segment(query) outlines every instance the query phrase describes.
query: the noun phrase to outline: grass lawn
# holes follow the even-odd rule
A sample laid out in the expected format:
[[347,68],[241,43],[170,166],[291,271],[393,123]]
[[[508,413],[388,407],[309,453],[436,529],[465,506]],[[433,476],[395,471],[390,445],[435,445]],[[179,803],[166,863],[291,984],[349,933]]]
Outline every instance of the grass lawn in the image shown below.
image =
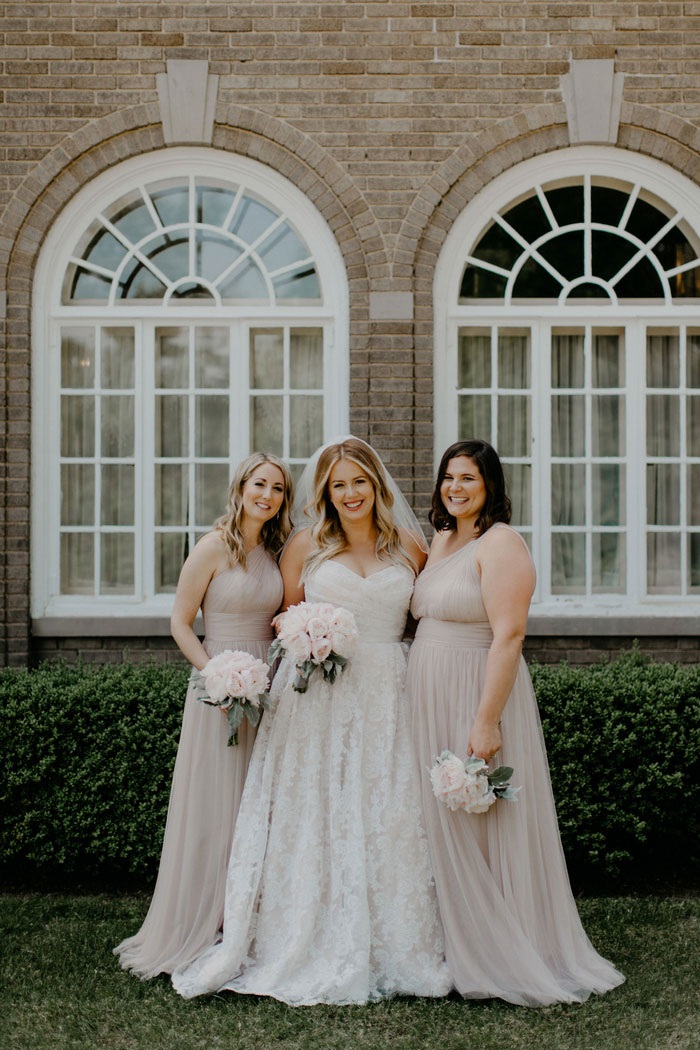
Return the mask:
[[3,954],[0,999],[0,1050],[288,1050],[299,1048],[416,1050],[427,1047],[443,1050],[667,1050],[700,1049],[700,897],[588,898],[579,902],[584,924],[596,947],[628,976],[625,986],[585,1004],[533,1010],[513,1007],[499,1001],[469,1002],[455,997],[439,1000],[396,999],[362,1007],[290,1008],[272,1000],[226,994],[185,1002],[174,993],[165,977],[144,983],[119,969],[110,947],[137,928],[146,910],[147,898],[134,896],[0,895],[0,950]]

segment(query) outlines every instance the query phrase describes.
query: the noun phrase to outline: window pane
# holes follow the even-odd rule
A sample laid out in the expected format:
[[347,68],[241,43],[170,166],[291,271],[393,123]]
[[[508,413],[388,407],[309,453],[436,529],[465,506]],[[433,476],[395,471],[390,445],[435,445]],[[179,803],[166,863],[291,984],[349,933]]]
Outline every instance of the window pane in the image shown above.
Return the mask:
[[619,334],[602,334],[594,334],[593,341],[593,358],[592,381],[594,388],[622,387],[625,381],[624,354],[622,343]]
[[700,388],[700,333],[696,332],[688,332],[686,337],[687,371],[686,382],[688,387],[696,388]]
[[687,449],[688,455],[695,457],[700,455],[700,397],[696,396],[688,396],[686,400],[687,410]]
[[502,388],[528,388],[530,384],[530,359],[529,338],[526,333],[509,333],[507,329],[499,331],[498,346],[498,385]]
[[61,594],[94,594],[94,539],[93,534],[83,533],[63,533],[61,537]]
[[647,334],[647,388],[669,388],[678,387],[680,378],[679,365],[679,340],[677,334]]
[[165,395],[156,397],[155,429],[155,456],[160,457],[178,458],[188,456],[188,400],[186,396]]
[[229,329],[221,327],[198,327],[195,331],[195,383],[198,388],[220,388],[229,386]]
[[625,511],[625,467],[618,464],[591,464],[592,484],[592,524],[597,525],[624,525],[626,516]]
[[200,527],[211,527],[215,519],[219,517],[225,510],[229,481],[229,469],[228,464],[198,464],[195,469],[195,524]]
[[263,330],[251,330],[250,337],[250,384],[253,389],[281,389],[284,385],[283,329]]
[[[210,231],[197,230],[195,236],[195,267],[196,273],[212,283],[242,255],[242,249],[231,241]],[[179,275],[184,276],[187,272],[187,268]]]
[[255,300],[267,303],[269,299],[269,293],[267,285],[258,267],[252,260],[248,258],[233,270],[231,274],[219,287],[220,293],[223,301],[236,301]]
[[647,399],[646,434],[647,438],[647,456],[678,456],[680,451],[680,403],[677,395],[649,395]]
[[506,490],[512,504],[512,511],[511,524],[515,527],[532,525],[531,472],[530,464],[523,464],[503,463],[506,482]]
[[530,398],[526,396],[498,396],[498,451],[501,456],[527,456],[530,452]]
[[323,441],[323,402],[321,396],[301,395],[290,397],[290,455],[295,458],[308,458]]
[[647,589],[649,594],[664,593],[678,593],[680,589],[680,538],[677,534],[665,533],[648,533],[647,538]]
[[95,376],[95,332],[93,327],[61,328],[61,384],[63,388],[94,388]]
[[676,525],[680,523],[680,464],[648,464],[646,473],[647,481],[647,524],[654,525]]
[[155,464],[155,525],[188,525],[188,498],[189,494],[188,477],[188,467],[183,464]]
[[129,457],[134,455],[134,397],[129,395],[102,396],[101,403],[101,453],[103,457],[116,458]]
[[273,271],[308,258],[309,252],[306,246],[289,226],[285,223],[274,231],[267,237],[259,248],[258,253],[263,260],[268,270]]
[[321,299],[320,287],[315,269],[307,266],[297,273],[282,275],[273,279],[273,283],[276,297],[283,300],[298,299]]
[[491,387],[491,341],[489,332],[460,329],[458,344],[458,387],[466,389]]
[[79,464],[62,464],[61,469],[61,525],[95,525],[95,467],[91,464],[87,465]]
[[700,525],[700,464],[692,464],[687,467],[687,491],[688,513],[688,524],[695,526]]
[[242,199],[236,211],[231,228],[232,232],[248,243],[255,241],[277,219],[277,215],[269,208],[246,194]]
[[552,525],[585,525],[586,503],[585,468],[584,464],[552,464],[552,490],[551,494],[552,506]]
[[195,456],[200,457],[228,457],[229,435],[229,397],[215,396],[196,396],[195,401]]
[[625,536],[617,533],[596,534],[592,538],[592,588],[595,593],[620,593],[625,591],[626,587],[625,556]]
[[571,396],[560,395],[552,397],[552,455],[559,457],[566,457],[583,456],[585,452],[585,406],[584,397],[579,395]]
[[122,389],[129,389],[134,387],[135,380],[134,339],[134,329],[126,327],[117,327],[113,328],[103,328],[101,334],[101,384],[103,388]]
[[134,536],[130,533],[121,533],[117,534],[103,533],[101,539],[101,557],[100,588],[102,594],[133,594],[134,588]]
[[61,455],[65,457],[92,457],[95,453],[95,404],[92,396],[64,395],[61,399]]
[[108,464],[102,466],[101,489],[101,524],[106,525],[134,525],[134,466],[124,464]]
[[458,399],[459,419],[459,427],[458,438],[463,439],[480,438],[491,442],[491,396],[469,395],[460,395]]
[[585,563],[585,536],[581,534],[553,533],[552,538],[552,592],[556,594],[581,593],[585,591],[586,568]]
[[290,334],[290,385],[292,389],[321,389],[323,385],[323,330],[318,329],[293,329]]
[[155,534],[155,588],[157,593],[173,593],[176,589],[178,579],[181,568],[189,552],[189,539],[186,533]]
[[155,345],[155,382],[157,388],[186,388],[189,384],[189,330],[185,328],[161,328],[156,330]]
[[584,386],[584,337],[582,332],[573,334],[553,334],[552,341],[552,386],[556,388],[579,388]]
[[688,554],[689,554],[688,560],[689,590],[696,593],[700,590],[700,534],[694,533],[688,536],[689,548]]
[[251,448],[255,450],[271,452],[278,455],[283,455],[283,398],[279,396],[255,396],[250,398],[250,432]]
[[625,406],[622,397],[617,395],[592,395],[592,455],[597,456],[621,456],[625,454]]

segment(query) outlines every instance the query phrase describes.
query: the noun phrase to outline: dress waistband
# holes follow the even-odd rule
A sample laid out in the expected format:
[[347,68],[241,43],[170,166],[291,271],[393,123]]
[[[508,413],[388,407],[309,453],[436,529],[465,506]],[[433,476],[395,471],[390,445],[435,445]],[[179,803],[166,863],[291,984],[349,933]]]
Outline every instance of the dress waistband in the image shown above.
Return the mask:
[[489,622],[465,622],[440,620],[424,617],[419,622],[416,634],[416,641],[424,642],[452,647],[488,649],[493,641],[493,634]]
[[266,641],[273,639],[273,631],[271,625],[272,616],[268,614],[260,615],[220,613],[210,613],[204,616],[205,635],[208,640],[221,641],[243,639]]

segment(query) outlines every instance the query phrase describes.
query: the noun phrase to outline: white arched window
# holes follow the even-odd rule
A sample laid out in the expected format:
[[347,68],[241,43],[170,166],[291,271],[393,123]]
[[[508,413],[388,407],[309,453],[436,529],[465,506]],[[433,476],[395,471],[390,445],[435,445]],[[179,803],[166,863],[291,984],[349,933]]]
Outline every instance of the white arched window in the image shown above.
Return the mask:
[[578,147],[526,161],[494,180],[465,208],[446,239],[436,273],[436,454],[456,438],[478,436],[491,441],[504,461],[515,509],[514,522],[531,545],[538,567],[537,606],[540,612],[697,614],[700,597],[700,188],[659,162],[610,147]]
[[82,189],[58,217],[41,252],[34,288],[33,400],[33,617],[156,614],[167,611],[185,555],[223,509],[232,468],[254,448],[284,456],[296,474],[321,441],[348,425],[347,276],[332,232],[310,201],[284,178],[255,161],[207,149],[178,148],[151,154],[119,164]]

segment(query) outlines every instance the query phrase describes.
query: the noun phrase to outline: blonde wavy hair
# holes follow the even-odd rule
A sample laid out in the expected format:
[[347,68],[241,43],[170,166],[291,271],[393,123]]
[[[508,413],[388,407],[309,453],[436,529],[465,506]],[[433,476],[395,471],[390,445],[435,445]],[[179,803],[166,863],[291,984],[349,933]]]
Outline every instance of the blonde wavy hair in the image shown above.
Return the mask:
[[393,518],[392,509],[394,498],[388,486],[383,466],[380,459],[370,446],[354,438],[349,438],[341,442],[329,445],[320,454],[315,472],[312,499],[304,511],[315,520],[311,527],[311,537],[315,548],[307,557],[304,563],[301,579],[305,579],[311,570],[323,562],[334,557],[350,546],[330,497],[328,488],[331,471],[340,460],[349,460],[357,464],[368,477],[374,489],[375,500],[373,508],[374,524],[377,530],[376,552],[378,559],[406,564],[414,573],[418,573],[418,567],[402,544],[399,530]]
[[277,514],[263,524],[260,537],[264,549],[274,558],[278,555],[288,538],[292,527],[290,513],[293,496],[293,480],[287,465],[274,454],[254,452],[238,465],[229,488],[226,512],[214,522],[214,529],[220,532],[225,544],[230,565],[240,564],[245,570],[247,566],[247,556],[242,531],[242,526],[245,513],[242,495],[244,486],[259,466],[268,463],[276,467],[281,471],[284,481],[284,494],[281,506]]

